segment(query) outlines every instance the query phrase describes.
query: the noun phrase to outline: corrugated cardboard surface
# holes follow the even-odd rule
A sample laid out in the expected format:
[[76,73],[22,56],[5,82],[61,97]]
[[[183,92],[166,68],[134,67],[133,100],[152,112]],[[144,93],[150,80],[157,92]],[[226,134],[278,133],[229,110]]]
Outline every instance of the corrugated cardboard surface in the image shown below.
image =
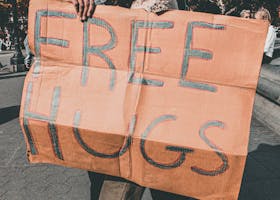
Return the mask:
[[32,163],[44,162],[79,168],[122,177],[144,186],[202,199],[237,199],[246,160],[251,114],[267,28],[267,24],[260,21],[200,13],[177,11],[170,11],[160,16],[140,10],[129,10],[117,7],[98,6],[92,19],[85,23],[81,23],[75,13],[71,4],[63,1],[53,0],[30,1],[29,29],[29,41],[36,56],[36,60],[26,78],[23,94],[20,118],[25,135],[28,151],[28,158]]

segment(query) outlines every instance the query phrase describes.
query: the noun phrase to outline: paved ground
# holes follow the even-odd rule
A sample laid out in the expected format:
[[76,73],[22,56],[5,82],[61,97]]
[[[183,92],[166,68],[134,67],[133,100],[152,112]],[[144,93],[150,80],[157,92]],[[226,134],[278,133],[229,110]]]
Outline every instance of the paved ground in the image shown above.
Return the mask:
[[[25,144],[18,120],[18,114],[20,106],[21,94],[25,73],[15,73],[11,74],[5,73],[9,70],[5,70],[0,76],[0,159],[0,200],[62,200],[77,200],[90,199],[89,189],[90,183],[85,171],[74,169],[69,169],[62,167],[50,165],[32,165],[27,162],[25,154]],[[0,62],[4,65],[8,65],[9,57],[13,54],[0,54]]]
[[[18,114],[20,105],[21,93],[25,73],[16,73],[10,74],[2,71],[0,74],[0,168],[0,200],[89,200],[90,196],[89,191],[90,183],[86,172],[81,170],[68,168],[45,164],[35,165],[27,163],[25,153],[25,145],[18,121]],[[262,125],[260,122],[253,118],[252,122],[249,148],[249,152],[242,184],[239,200],[280,200],[280,136]],[[4,55],[0,53],[0,62],[3,64],[7,62],[10,54]],[[142,200],[152,199],[146,190],[146,194]]]

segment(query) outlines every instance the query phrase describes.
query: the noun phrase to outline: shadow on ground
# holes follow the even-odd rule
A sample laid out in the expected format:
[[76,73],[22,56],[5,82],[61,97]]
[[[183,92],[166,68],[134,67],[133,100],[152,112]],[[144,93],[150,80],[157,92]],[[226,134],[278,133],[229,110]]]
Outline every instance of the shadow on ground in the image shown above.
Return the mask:
[[19,114],[20,106],[18,105],[16,106],[14,106],[3,108],[0,109],[0,125],[10,121],[16,118],[18,118]]
[[256,150],[249,153],[247,158],[246,165],[243,177],[242,184],[239,196],[239,200],[279,200],[280,194],[280,145],[273,146],[266,144],[260,144]]

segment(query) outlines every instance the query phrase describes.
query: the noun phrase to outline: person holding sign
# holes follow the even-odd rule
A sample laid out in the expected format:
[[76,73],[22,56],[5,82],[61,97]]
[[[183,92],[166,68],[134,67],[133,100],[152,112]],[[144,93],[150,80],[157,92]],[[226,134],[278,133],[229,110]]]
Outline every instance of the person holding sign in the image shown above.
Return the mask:
[[[86,170],[95,177],[92,182],[98,193],[102,187],[101,199],[141,199],[144,187],[151,188],[153,199],[185,199],[191,197],[198,199],[238,199],[248,152],[249,135],[252,110],[268,23],[261,20],[249,21],[236,18],[192,12],[171,11],[158,16],[167,9],[170,1],[147,0],[139,2],[138,6],[132,1],[133,8],[141,8],[141,3],[146,10],[130,10],[113,6],[97,6],[93,16],[82,24],[73,7],[72,0],[31,0],[28,32],[31,48],[34,52],[36,59],[26,78],[23,90],[20,117],[20,124],[25,138],[27,159],[32,163],[49,163]],[[104,178],[105,174],[111,175],[116,182],[102,184]],[[121,5],[121,1],[106,0],[103,4]],[[122,188],[117,192],[109,188],[116,185]],[[248,52],[248,46],[255,50]],[[95,179],[99,174],[101,181]],[[106,180],[112,178],[106,175]],[[132,192],[139,189],[139,193]]]
[[[76,11],[82,22],[86,21],[89,17],[90,19],[93,15],[94,11],[96,5],[116,5],[133,9],[144,9],[148,12],[152,12],[158,14],[160,14],[166,11],[173,9],[178,9],[178,5],[176,0],[116,0],[72,0]],[[101,190],[105,177],[103,174],[96,173],[94,172],[88,171],[89,178],[91,183],[91,200],[98,200],[100,195]],[[145,188],[130,182],[129,183],[129,188],[125,191],[126,193],[123,198],[126,199],[141,199]],[[154,200],[175,199],[190,199],[187,197],[182,196],[151,189],[151,194]],[[128,182],[121,178],[113,177],[109,178],[116,181],[122,181]]]

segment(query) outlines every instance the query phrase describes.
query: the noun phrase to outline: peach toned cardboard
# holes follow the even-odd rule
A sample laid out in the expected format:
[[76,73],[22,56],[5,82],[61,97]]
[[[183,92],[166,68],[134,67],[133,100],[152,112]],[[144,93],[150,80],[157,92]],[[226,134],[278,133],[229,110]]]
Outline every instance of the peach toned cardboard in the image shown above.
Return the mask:
[[262,52],[268,24],[261,21],[201,13],[178,11],[170,11],[160,16],[140,10],[130,10],[118,7],[102,6],[97,7],[93,18],[81,24],[70,2],[55,0],[31,0],[29,13],[29,42],[36,56],[36,60],[26,78],[23,93],[20,120],[27,146],[29,161],[33,163],[50,163],[89,170],[122,177],[144,186],[202,199],[237,199],[246,160],[252,109],[262,56]]

